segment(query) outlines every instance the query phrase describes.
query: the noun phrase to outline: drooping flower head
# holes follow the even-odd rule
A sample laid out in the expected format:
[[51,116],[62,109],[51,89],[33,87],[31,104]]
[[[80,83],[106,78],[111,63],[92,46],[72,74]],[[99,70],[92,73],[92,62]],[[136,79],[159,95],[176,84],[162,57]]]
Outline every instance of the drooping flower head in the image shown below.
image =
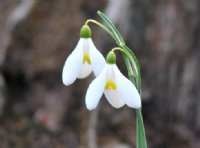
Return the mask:
[[140,108],[141,106],[141,101],[140,96],[136,88],[133,83],[129,80],[121,73],[116,65],[116,58],[115,54],[112,51],[108,53],[106,60],[107,63],[105,67],[97,78],[93,80],[91,84],[90,84],[86,94],[86,103],[87,109],[91,110],[95,109],[100,99],[104,92],[104,94],[108,101],[113,107],[118,108],[123,107],[126,103],[129,107],[136,108]]
[[104,58],[102,55],[96,48],[92,41],[91,36],[92,34],[90,29],[89,26],[85,25],[81,28],[80,35],[80,39],[76,47],[66,60],[63,68],[62,77],[63,82],[65,85],[69,85],[73,83],[76,79],[76,78],[80,78],[81,79],[86,77],[93,71],[96,77],[100,72],[101,72],[104,67],[106,63]]

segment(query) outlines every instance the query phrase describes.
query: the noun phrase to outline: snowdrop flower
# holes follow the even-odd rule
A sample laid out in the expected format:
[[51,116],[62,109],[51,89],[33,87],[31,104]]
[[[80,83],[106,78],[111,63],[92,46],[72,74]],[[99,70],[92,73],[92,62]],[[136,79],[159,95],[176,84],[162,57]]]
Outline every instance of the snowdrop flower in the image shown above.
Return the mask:
[[140,96],[136,88],[133,83],[129,80],[121,73],[116,65],[116,58],[115,53],[111,51],[107,56],[106,61],[107,63],[105,67],[101,73],[97,78],[93,80],[91,84],[90,84],[86,94],[86,105],[87,109],[91,110],[95,109],[100,99],[103,94],[104,93],[109,103],[115,108],[119,108],[125,105],[126,103],[129,107],[136,108],[140,108],[141,106],[141,101]]
[[66,60],[66,61],[63,68],[62,77],[63,82],[65,85],[69,85],[73,83],[76,79],[76,78],[80,78],[81,79],[86,77],[93,71],[96,77],[99,73],[100,73],[106,64],[105,60],[101,53],[97,50],[91,38],[91,32],[90,28],[86,25],[84,25],[81,30],[80,33],[80,39],[76,47]]

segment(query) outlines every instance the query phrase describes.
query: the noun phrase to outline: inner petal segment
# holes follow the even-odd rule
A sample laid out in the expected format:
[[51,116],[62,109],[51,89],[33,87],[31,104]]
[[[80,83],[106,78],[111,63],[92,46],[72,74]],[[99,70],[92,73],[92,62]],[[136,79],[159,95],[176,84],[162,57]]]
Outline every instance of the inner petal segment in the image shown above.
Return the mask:
[[86,63],[91,64],[90,58],[88,53],[85,53],[83,59],[83,63],[88,62]]
[[105,90],[110,90],[111,89],[116,90],[116,85],[112,80],[108,80],[106,83],[105,88]]

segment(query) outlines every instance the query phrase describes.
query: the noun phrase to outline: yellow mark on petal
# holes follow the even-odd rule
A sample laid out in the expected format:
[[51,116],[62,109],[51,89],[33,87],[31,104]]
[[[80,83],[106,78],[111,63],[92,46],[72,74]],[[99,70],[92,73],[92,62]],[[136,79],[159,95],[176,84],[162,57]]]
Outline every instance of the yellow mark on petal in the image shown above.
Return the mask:
[[107,90],[111,89],[116,90],[116,85],[112,80],[108,80],[105,86],[105,90]]
[[87,54],[84,54],[83,61],[83,63],[87,62],[88,64],[92,64],[91,63],[90,59],[89,54],[85,53]]

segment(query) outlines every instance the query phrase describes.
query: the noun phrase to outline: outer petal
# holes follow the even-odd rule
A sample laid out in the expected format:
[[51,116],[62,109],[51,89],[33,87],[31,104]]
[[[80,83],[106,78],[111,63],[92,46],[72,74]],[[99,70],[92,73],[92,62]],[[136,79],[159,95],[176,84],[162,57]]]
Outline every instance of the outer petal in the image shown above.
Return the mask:
[[92,72],[92,68],[91,65],[86,62],[86,63],[83,64],[81,68],[80,72],[77,77],[78,78],[83,79],[81,78],[86,78],[88,76],[90,76],[88,75]]
[[84,53],[85,53],[89,51],[89,47],[91,40],[91,38],[80,38],[81,43],[82,41],[82,46]]
[[89,53],[91,61],[92,68],[95,75],[96,76],[97,76],[101,73],[104,68],[106,64],[105,60],[103,56],[96,48],[91,39],[90,38],[89,45]]
[[104,93],[108,101],[113,107],[118,108],[119,108],[125,105],[125,103],[122,99],[119,94],[116,90],[106,90],[108,91],[104,91]]
[[106,81],[106,74],[105,76],[107,68],[106,66],[105,68],[99,76],[94,80],[92,82],[89,86],[89,87],[86,94],[86,106],[88,110],[92,110],[95,109],[104,91],[104,89]]
[[137,90],[134,85],[133,85],[131,81],[130,81],[124,76],[123,75],[119,70],[115,64],[114,67],[115,79],[116,83],[118,92],[128,106],[134,108],[140,108],[141,106],[141,99],[139,94]]
[[63,69],[62,76],[63,83],[66,85],[69,85],[73,83],[76,79],[81,69],[81,67],[83,63],[83,51],[82,47],[83,43],[80,39],[76,47],[73,52],[69,55],[65,62]]

